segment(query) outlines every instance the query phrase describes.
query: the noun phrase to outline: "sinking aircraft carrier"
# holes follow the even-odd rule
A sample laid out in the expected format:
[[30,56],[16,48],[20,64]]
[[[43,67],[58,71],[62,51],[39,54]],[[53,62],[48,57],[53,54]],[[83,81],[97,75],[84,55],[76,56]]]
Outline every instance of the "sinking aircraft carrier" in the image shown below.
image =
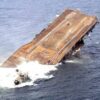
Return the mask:
[[22,62],[22,59],[20,58],[24,58],[27,61],[37,61],[42,64],[49,64],[51,65],[56,64],[62,61],[64,58],[65,57],[67,58],[68,55],[71,54],[80,48],[83,44],[83,42],[84,36],[88,35],[89,31],[95,26],[97,22],[97,18],[95,16],[91,16],[83,13],[82,12],[77,10],[73,10],[67,9],[58,17],[51,23],[38,34],[35,37],[32,41],[26,44],[20,48],[5,61],[2,65],[4,67],[15,67]]

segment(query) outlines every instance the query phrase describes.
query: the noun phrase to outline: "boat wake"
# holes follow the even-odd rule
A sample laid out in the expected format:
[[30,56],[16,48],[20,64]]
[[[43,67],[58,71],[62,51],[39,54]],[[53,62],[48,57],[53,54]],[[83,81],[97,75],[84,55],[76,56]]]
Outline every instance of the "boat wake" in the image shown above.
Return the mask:
[[[22,87],[28,85],[36,85],[35,82],[36,80],[41,79],[48,79],[53,78],[53,74],[49,73],[52,71],[58,70],[57,69],[57,65],[42,65],[37,62],[28,62],[24,61],[23,63],[19,65],[15,68],[0,68],[0,87],[3,88],[1,87],[6,88],[11,88]],[[26,82],[16,86],[14,83],[15,80],[17,76],[16,69],[17,69],[23,73],[27,73],[29,78],[30,78],[30,81]]]

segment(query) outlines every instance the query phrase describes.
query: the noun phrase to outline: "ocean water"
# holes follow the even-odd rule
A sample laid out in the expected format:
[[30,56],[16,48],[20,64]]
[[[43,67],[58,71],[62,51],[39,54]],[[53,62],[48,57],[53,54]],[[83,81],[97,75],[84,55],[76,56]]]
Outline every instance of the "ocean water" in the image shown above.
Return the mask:
[[[85,45],[82,49],[80,58],[76,58],[74,57],[68,60],[67,60],[65,65],[60,64],[53,66],[41,65],[36,62],[28,62],[30,63],[23,62],[22,65],[21,65],[17,67],[21,70],[29,73],[32,81],[30,82],[26,82],[26,83],[19,86],[18,87],[14,86],[13,81],[14,80],[16,76],[15,69],[8,69],[0,68],[0,100],[100,100],[100,24],[97,24],[92,33],[90,33],[90,36],[85,39]],[[100,18],[100,0],[0,0],[0,64],[3,62],[14,52],[21,46],[26,43],[32,40],[37,33],[38,33],[52,21],[55,19],[56,15],[60,14],[63,10],[69,8],[74,9],[78,9],[88,14],[97,16],[99,22]]]

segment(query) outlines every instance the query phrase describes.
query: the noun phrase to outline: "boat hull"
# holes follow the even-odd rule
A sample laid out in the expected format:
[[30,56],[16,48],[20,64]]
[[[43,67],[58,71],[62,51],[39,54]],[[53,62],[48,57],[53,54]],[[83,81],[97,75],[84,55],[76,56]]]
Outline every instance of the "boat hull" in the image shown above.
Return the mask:
[[16,67],[16,65],[21,63],[23,59],[27,61],[37,61],[42,64],[51,64],[51,65],[59,63],[64,57],[66,55],[71,51],[80,40],[82,40],[85,35],[94,27],[97,22],[97,18],[94,16],[90,16],[80,12],[81,11],[73,10],[67,9],[69,10],[66,10],[50,24],[49,24],[47,28],[43,29],[31,42],[25,45],[20,48],[5,61],[2,66],[5,67]]

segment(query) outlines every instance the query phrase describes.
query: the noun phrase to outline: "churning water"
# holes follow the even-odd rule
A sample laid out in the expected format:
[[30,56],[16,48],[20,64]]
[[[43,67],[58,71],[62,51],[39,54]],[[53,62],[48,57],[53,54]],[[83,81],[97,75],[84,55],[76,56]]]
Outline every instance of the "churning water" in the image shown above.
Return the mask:
[[[50,74],[51,71],[53,71],[51,72],[56,71],[58,66],[63,64],[61,63],[60,63],[56,65],[43,65],[38,63],[37,61],[33,62],[28,62],[24,60],[19,66],[18,64],[16,68],[3,68],[3,65],[0,69],[0,87],[7,88],[13,88],[22,87],[28,85],[26,86],[32,85],[36,86],[37,84],[34,83],[38,80],[47,79],[45,80],[52,78],[53,78],[53,74]],[[21,73],[26,74],[27,74],[30,79],[30,81],[23,82],[23,83],[17,86],[14,84],[15,79],[18,77],[18,73],[17,75],[16,70],[17,68]],[[74,59],[70,60],[66,60],[66,63],[82,63],[82,62],[76,59],[72,60]]]
[[[98,24],[94,29],[92,33],[90,33],[90,37],[87,37],[87,39],[85,39],[85,45],[81,53],[82,53],[80,58],[70,58],[72,59],[66,61],[65,65],[59,64],[54,66],[42,65],[38,64],[38,62],[28,62],[28,63],[24,61],[22,64],[17,66],[17,68],[23,72],[28,74],[31,79],[31,81],[22,84],[16,87],[13,82],[15,80],[16,76],[16,71],[15,73],[16,68],[0,68],[0,100],[100,100],[100,24]],[[4,61],[14,52],[21,46],[26,43],[30,41],[34,38],[35,34],[39,33],[42,29],[48,25],[48,23],[55,19],[55,16],[62,12],[63,10],[67,8],[78,9],[88,14],[97,16],[99,21],[100,19],[100,0],[0,0],[0,64]]]
[[[56,66],[55,64],[55,66],[51,65],[42,65],[37,62],[25,62],[25,61],[21,64],[17,66],[19,67],[13,68],[0,68],[0,87],[13,88],[20,87],[28,85],[35,85],[34,82],[39,79],[48,79],[53,77],[53,75],[50,75],[49,72],[51,71],[55,71],[57,69]],[[21,73],[28,74],[29,79],[30,77],[30,82],[26,82],[20,85],[16,86],[14,85],[14,81],[17,77],[16,69],[18,69]]]

